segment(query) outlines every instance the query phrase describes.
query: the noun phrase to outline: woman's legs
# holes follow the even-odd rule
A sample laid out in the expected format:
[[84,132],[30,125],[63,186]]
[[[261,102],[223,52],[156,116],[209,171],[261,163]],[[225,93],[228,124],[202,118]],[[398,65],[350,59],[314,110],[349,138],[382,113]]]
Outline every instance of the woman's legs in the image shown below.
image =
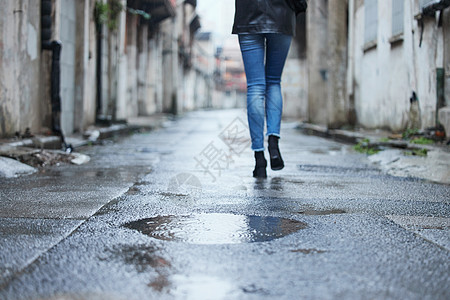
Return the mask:
[[265,39],[263,34],[246,34],[244,35],[239,35],[239,40],[244,64],[247,81],[247,112],[251,138],[252,142],[252,150],[257,151],[264,151],[264,127],[265,105],[266,82],[264,61],[265,53]]
[[266,115],[267,121],[267,135],[273,135],[272,139],[276,137],[276,151],[270,148],[272,169],[279,170],[283,168],[284,164],[278,149],[278,139],[280,135],[280,127],[282,111],[282,98],[280,85],[282,72],[289,49],[292,37],[280,34],[246,34],[244,35],[239,35],[239,39],[247,80],[247,112],[251,138],[252,142],[252,148],[255,152],[256,165],[253,175],[255,177],[266,177],[265,169],[266,163],[264,156],[264,118]]
[[280,127],[282,112],[282,105],[283,107],[280,82],[282,73],[291,43],[291,36],[279,34],[266,34],[266,63],[265,67],[266,89],[266,107],[267,129],[267,135],[274,135],[280,138]]
[[278,140],[280,136],[280,128],[283,104],[281,90],[281,76],[291,43],[291,37],[286,35],[276,34],[267,34],[266,37],[267,44],[266,48],[266,63],[265,67],[266,75],[266,107],[267,129],[267,135],[269,136],[268,147],[270,158],[270,162],[272,170],[280,170],[284,168],[284,164],[278,145]]

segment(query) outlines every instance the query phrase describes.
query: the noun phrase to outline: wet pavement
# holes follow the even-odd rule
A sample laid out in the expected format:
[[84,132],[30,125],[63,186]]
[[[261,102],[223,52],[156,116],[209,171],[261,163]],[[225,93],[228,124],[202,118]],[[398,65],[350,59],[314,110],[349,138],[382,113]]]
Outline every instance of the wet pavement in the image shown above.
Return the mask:
[[100,146],[87,147],[77,150],[92,157],[90,162],[81,166],[63,165],[50,167],[36,174],[0,181],[0,238],[0,299],[342,299],[449,299],[450,186],[415,179],[388,175],[373,166],[366,155],[354,152],[351,146],[300,133],[294,123],[284,123],[280,145],[286,167],[281,171],[268,171],[268,179],[252,179],[253,155],[249,148],[244,113],[240,110],[193,112],[152,132],[132,135]]

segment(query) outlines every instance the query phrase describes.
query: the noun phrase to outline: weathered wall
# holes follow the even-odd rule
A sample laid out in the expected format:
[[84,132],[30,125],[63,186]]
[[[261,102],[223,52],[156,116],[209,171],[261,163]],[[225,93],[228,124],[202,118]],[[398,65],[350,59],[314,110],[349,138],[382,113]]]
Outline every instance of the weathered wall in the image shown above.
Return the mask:
[[155,101],[154,97],[150,92],[149,88],[150,76],[150,70],[149,66],[151,57],[149,42],[149,30],[148,26],[140,26],[138,29],[137,44],[137,58],[136,65],[138,69],[137,72],[136,84],[137,86],[137,111],[138,115],[148,115],[155,111]]
[[328,115],[327,126],[333,128],[337,128],[348,123],[348,115],[349,105],[347,102],[346,79],[347,67],[347,38],[348,34],[347,21],[347,1],[341,0],[328,0],[328,26],[327,61],[329,62],[328,71],[329,75],[327,95],[327,109]]
[[203,40],[195,40],[193,54],[196,73],[194,91],[194,97],[198,107],[212,107],[215,95],[213,92],[214,84],[214,74],[216,62],[215,53],[216,51],[214,37],[211,33],[209,39]]
[[[60,85],[61,105],[61,127],[65,135],[83,131],[89,126],[95,124],[97,117],[117,121],[164,111],[176,113],[205,106],[210,93],[208,78],[187,60],[182,58],[191,56],[192,34],[189,25],[195,13],[194,6],[179,1],[176,10],[176,16],[165,20],[160,24],[147,23],[142,17],[124,9],[119,13],[117,29],[109,29],[107,23],[102,26],[100,45],[96,42],[98,36],[94,15],[95,3],[99,0],[52,0],[53,7],[51,40],[58,40],[62,42]],[[49,133],[52,125],[51,96],[51,70],[52,56],[50,50],[41,50],[40,25],[41,8],[40,1],[17,0],[2,1],[0,13],[0,136],[12,136],[17,131],[23,133],[27,127],[35,134],[41,132]],[[101,90],[100,107],[97,102],[97,90]],[[97,64],[101,62],[100,76],[97,76]],[[97,89],[97,78],[101,78],[101,88]],[[127,0],[120,0],[123,6],[127,8]],[[101,54],[96,50],[101,46]]]
[[61,127],[65,135],[66,134],[71,134],[74,129],[75,90],[75,58],[77,34],[76,32],[77,26],[77,18],[75,0],[60,0],[59,13],[61,17],[59,25],[60,31],[58,38],[62,43],[61,58],[61,75],[60,79],[61,83],[60,89],[61,97]]
[[349,116],[350,106],[347,94],[347,71],[348,65],[347,60],[348,52],[347,1],[337,0],[320,0],[309,2],[309,6],[307,14],[307,44],[308,92],[308,117],[309,121],[325,125],[329,127],[339,127],[345,124],[349,123]]
[[145,109],[140,109],[140,113],[143,115],[148,115],[152,113],[159,112],[163,112],[163,58],[163,45],[161,35],[158,31],[157,32],[152,33],[152,39],[149,40],[149,56],[148,75],[148,79],[145,84],[146,84],[146,91],[143,97],[142,101],[144,104]]
[[297,118],[301,120],[308,120],[308,61],[306,55],[307,40],[306,37],[306,14],[300,14],[297,19],[296,34],[292,41],[291,47],[289,53],[283,72],[281,85],[283,98],[283,116],[288,117]]
[[96,79],[96,33],[95,22],[92,16],[94,11],[95,4],[95,0],[78,0],[76,3],[76,16],[77,20],[76,25],[75,60],[75,85],[74,108],[74,122],[73,127],[75,132],[81,132],[85,130],[87,126],[95,123],[96,103],[96,85],[94,83]]
[[[430,127],[435,125],[436,109],[436,101],[437,97],[436,92],[436,68],[443,68],[443,60],[442,55],[443,43],[442,28],[437,28],[437,19],[430,17],[424,17],[424,30],[422,47],[417,46],[414,50],[416,54],[417,89],[421,113],[422,128]],[[419,34],[415,37],[416,41],[415,45],[418,45],[420,39]],[[419,33],[421,29],[418,28],[415,30]]]
[[[128,77],[127,79],[128,63],[126,52],[126,36],[127,28],[126,26],[127,14],[123,9],[118,18],[118,27],[116,31],[112,33],[114,37],[114,41],[112,44],[114,48],[110,53],[114,53],[111,61],[112,69],[110,90],[112,91],[112,95],[110,101],[112,109],[113,120],[126,120],[129,115],[134,115],[137,111],[137,101],[136,97],[132,99],[128,99],[127,89]],[[126,7],[126,0],[120,0],[123,7]]]
[[85,11],[85,20],[88,19],[88,25],[84,28],[87,41],[88,41],[88,46],[83,46],[84,57],[85,71],[85,76],[83,82],[84,86],[81,94],[83,98],[83,121],[81,130],[85,130],[90,125],[95,124],[96,118],[97,100],[96,96],[97,90],[97,85],[95,84],[97,76],[96,68],[97,58],[97,46],[96,39],[97,37],[95,20],[92,16],[95,6],[96,0],[84,0],[88,2],[88,11]]
[[40,131],[41,127],[39,87],[41,46],[40,35],[40,18],[36,11],[40,11],[40,2],[31,0],[23,0],[19,1],[2,1],[0,12],[0,136],[12,136],[17,131],[23,133],[26,128],[30,128],[32,133]]
[[308,72],[307,61],[293,54],[296,52],[297,45],[293,43],[290,50],[290,54],[286,62],[282,77],[281,86],[282,84],[283,106],[283,117],[296,118],[303,120],[308,120]]
[[138,53],[138,15],[126,14],[126,47],[125,51],[127,70],[126,77],[121,79],[126,83],[126,95],[121,106],[119,108],[118,116],[122,119],[138,115],[138,101],[137,97],[138,89],[138,70],[144,66],[139,66],[137,61]]
[[[125,12],[121,12],[117,21],[117,27],[112,29],[105,23],[102,27],[102,48],[101,61],[102,84],[100,118],[109,118],[117,120],[126,118],[126,94],[127,82],[126,78],[127,72],[127,59],[125,55],[125,35],[126,21]],[[121,0],[122,4],[126,0]]]
[[[163,112],[177,112],[178,92],[178,45],[176,40],[177,30],[175,25],[175,19],[167,19],[161,23],[160,28],[161,28],[163,48],[162,66],[163,82]],[[170,78],[172,80],[166,80]]]
[[328,121],[327,105],[328,97],[328,62],[327,60],[328,50],[326,46],[328,42],[328,0],[308,1],[307,25],[308,31],[308,45],[307,49],[308,67],[308,72],[309,76],[308,81],[308,109],[309,121],[320,124],[326,125]]
[[436,100],[436,68],[442,65],[442,59],[443,40],[442,29],[438,28],[436,19],[428,17],[424,18],[424,30],[422,44],[419,48],[421,30],[417,22],[414,18],[420,11],[417,3],[404,0],[404,28],[402,37],[392,38],[392,18],[391,1],[378,1],[378,30],[376,46],[369,49],[364,49],[364,6],[357,1],[354,14],[349,16],[353,19],[355,29],[353,46],[355,71],[353,81],[356,112],[359,124],[369,128],[386,128],[396,131],[404,130],[411,123],[410,114],[411,105],[409,100],[414,90],[417,93],[421,115],[421,128],[435,126]]
[[450,8],[444,9],[443,22],[443,40],[444,38],[443,44],[444,48],[443,51],[444,67],[445,77],[444,92],[445,102],[446,106],[450,106]]

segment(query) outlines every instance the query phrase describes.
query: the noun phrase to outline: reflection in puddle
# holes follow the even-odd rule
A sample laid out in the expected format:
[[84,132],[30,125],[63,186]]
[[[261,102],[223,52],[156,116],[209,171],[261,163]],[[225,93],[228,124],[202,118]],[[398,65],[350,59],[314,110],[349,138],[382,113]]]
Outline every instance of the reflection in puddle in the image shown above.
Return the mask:
[[128,228],[137,230],[151,237],[162,240],[184,242],[194,244],[231,244],[240,243],[263,242],[269,241],[286,236],[299,230],[307,227],[307,224],[302,222],[284,218],[265,216],[252,216],[214,213],[212,214],[200,214],[185,216],[161,216],[135,221],[123,225]]
[[275,177],[274,177],[269,180],[264,178],[257,178],[255,181],[254,186],[254,190],[269,190],[267,189],[278,191],[288,190],[293,186],[297,186],[301,185],[305,183],[305,181],[300,180],[291,178]]

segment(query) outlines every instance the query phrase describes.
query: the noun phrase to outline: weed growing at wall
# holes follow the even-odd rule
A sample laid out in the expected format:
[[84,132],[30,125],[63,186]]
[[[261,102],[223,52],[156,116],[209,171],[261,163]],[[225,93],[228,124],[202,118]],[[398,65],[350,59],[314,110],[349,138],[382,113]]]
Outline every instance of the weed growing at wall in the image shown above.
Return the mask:
[[377,153],[380,151],[377,147],[376,145],[371,144],[369,139],[362,139],[358,144],[353,147],[355,151],[362,153],[364,153],[368,155],[372,155]]
[[99,1],[97,1],[95,5],[94,15],[97,26],[103,25],[107,25],[109,30],[114,31],[118,28],[119,16],[124,7],[120,1],[121,0],[110,0],[106,3]]
[[415,138],[411,140],[411,143],[416,144],[425,145],[434,144],[434,141],[430,139],[423,137],[417,137],[419,138]]

